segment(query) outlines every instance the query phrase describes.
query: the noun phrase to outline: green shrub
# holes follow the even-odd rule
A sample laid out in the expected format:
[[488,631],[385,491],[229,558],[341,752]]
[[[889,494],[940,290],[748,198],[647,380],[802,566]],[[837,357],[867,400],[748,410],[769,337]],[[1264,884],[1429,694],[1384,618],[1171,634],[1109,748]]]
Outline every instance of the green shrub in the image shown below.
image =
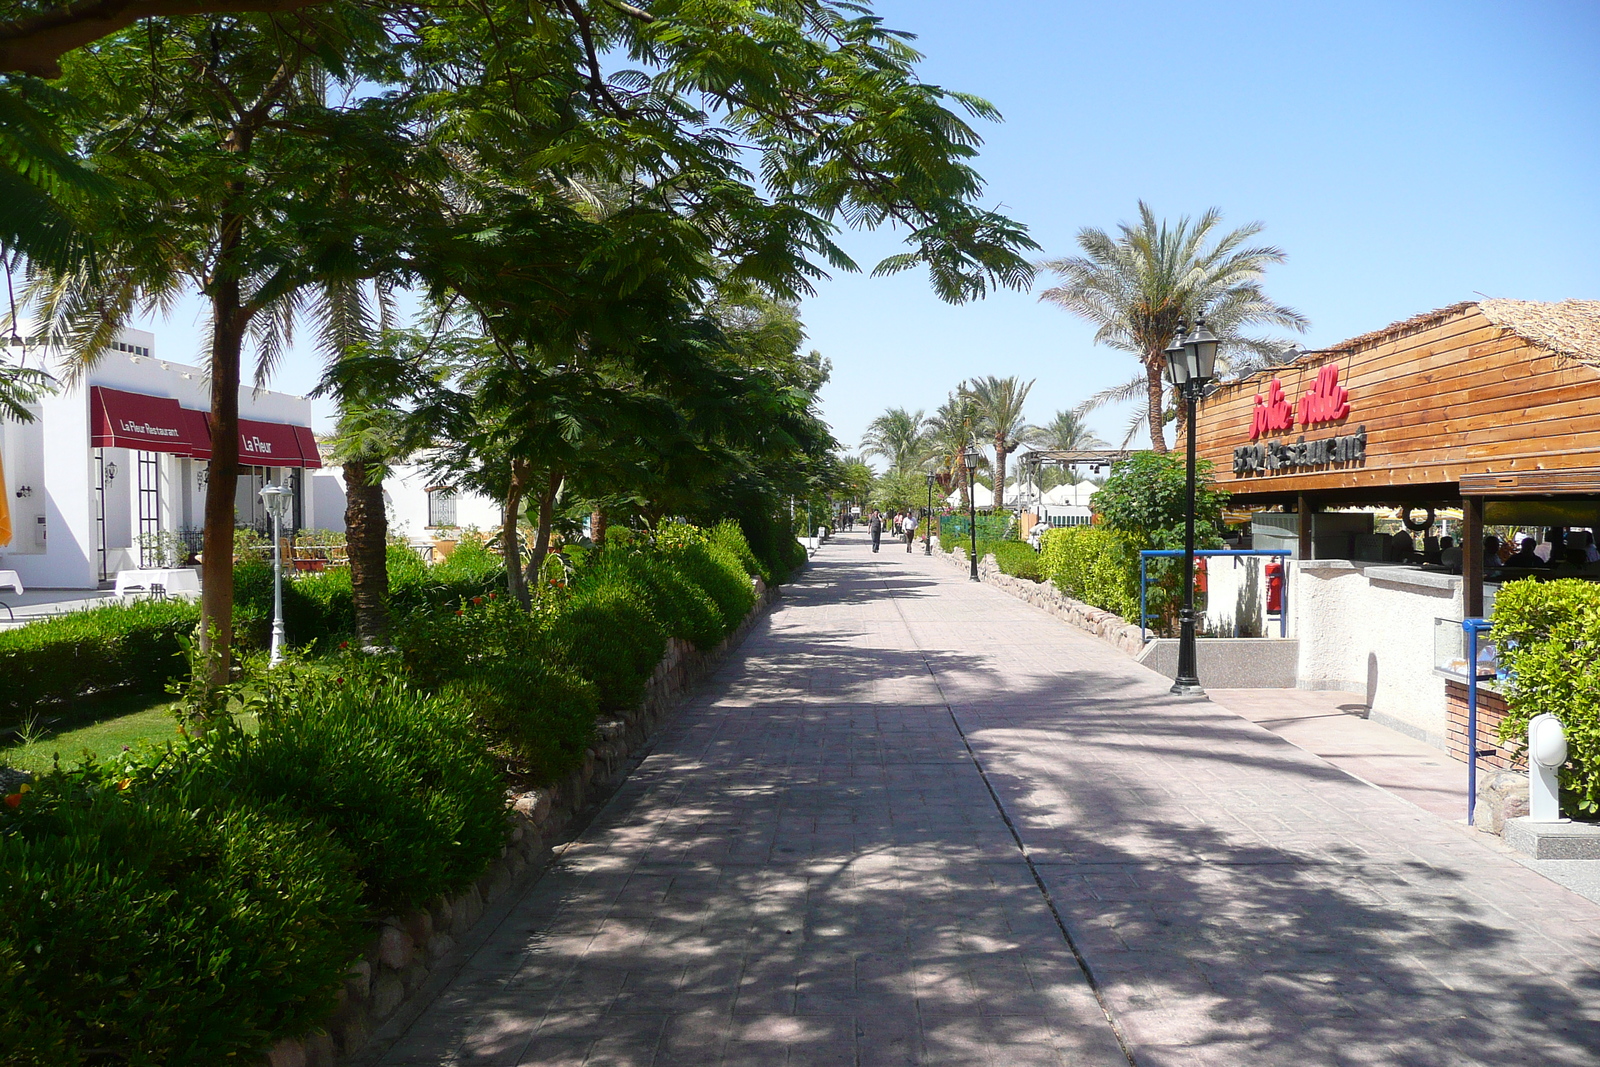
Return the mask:
[[1545,711],[1560,718],[1568,740],[1569,759],[1560,772],[1564,807],[1594,817],[1600,814],[1600,586],[1578,579],[1543,582],[1528,580],[1507,583],[1496,597],[1491,638],[1498,648],[1501,666],[1509,672],[1506,693],[1507,713],[1500,725],[1499,740],[1525,745],[1528,722]]
[[[253,811],[215,795],[212,805],[190,806],[169,793],[99,789],[90,795],[58,772],[44,778],[15,813],[0,814],[0,1047],[4,1064],[28,1067],[115,1063],[138,1067],[201,1067],[249,1060],[276,1037],[306,1032],[331,1010],[351,959],[367,937],[348,853],[308,821],[269,807]],[[24,813],[37,804],[42,810],[32,819]]]
[[665,651],[667,634],[648,608],[649,593],[621,567],[603,565],[585,570],[575,582],[569,605],[553,621],[563,659],[596,686],[601,707],[612,709],[634,708],[643,697],[645,685]]
[[1138,553],[1124,537],[1100,527],[1068,527],[1049,530],[1044,536],[1040,564],[1043,576],[1067,595],[1116,614],[1129,621],[1138,622]]
[[1003,573],[1037,582],[1044,581],[1041,554],[1026,543],[1011,541],[1002,541],[980,546],[980,549],[994,554],[997,564]]
[[749,577],[760,577],[768,584],[772,584],[773,576],[771,569],[763,565],[757,557],[739,524],[731,520],[722,520],[710,532],[710,543],[728,552],[736,558]]
[[347,677],[308,673],[271,683],[256,736],[232,731],[199,756],[192,757],[177,777],[184,792],[198,783],[265,806],[291,810],[329,829],[352,854],[367,903],[381,914],[424,902],[477,876],[500,851],[506,831],[503,782],[467,712],[456,700],[424,695],[386,674],[384,665],[351,661]]
[[722,623],[718,639],[736,628],[755,603],[755,595],[749,576],[736,556],[724,548],[707,542],[686,545],[665,554],[667,561],[707,594],[717,606]]
[[725,633],[724,621],[717,602],[703,589],[662,555],[646,551],[618,557],[619,565],[625,567],[629,575],[649,592],[652,613],[668,636],[683,638],[701,649],[713,648]]
[[111,605],[71,612],[0,633],[0,727],[19,723],[42,705],[72,701],[91,694],[115,690],[159,694],[169,681],[188,669],[180,655],[179,637],[194,633],[199,621],[198,603],[175,599]]
[[578,766],[594,737],[599,702],[596,686],[569,668],[542,660],[500,661],[484,665],[469,676],[447,684],[444,693],[467,710],[497,749],[505,749],[516,759],[520,772],[539,785],[554,782]]

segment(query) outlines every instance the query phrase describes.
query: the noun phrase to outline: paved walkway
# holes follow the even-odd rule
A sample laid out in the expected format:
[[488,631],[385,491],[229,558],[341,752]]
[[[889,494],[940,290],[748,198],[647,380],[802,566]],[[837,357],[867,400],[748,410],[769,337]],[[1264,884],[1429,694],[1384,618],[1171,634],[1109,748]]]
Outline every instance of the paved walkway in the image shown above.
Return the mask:
[[899,1065],[1134,1065],[1539,1064],[1590,1067],[1600,1062],[1600,910],[1419,808],[1362,782],[1218,705],[1169,697],[1166,681],[1064,624],[933,561],[890,546],[873,556],[859,534],[830,544],[702,695],[683,708],[618,795],[499,926],[382,1062],[398,1065]]

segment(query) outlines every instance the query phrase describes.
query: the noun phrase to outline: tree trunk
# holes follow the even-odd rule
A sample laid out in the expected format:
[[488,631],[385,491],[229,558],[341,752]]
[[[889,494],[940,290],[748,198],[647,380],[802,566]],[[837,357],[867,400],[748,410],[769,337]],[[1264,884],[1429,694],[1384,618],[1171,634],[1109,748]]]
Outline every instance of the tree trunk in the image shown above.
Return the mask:
[[591,541],[595,547],[604,547],[608,521],[605,509],[597,505],[593,510],[591,516]]
[[957,455],[957,463],[954,469],[957,482],[961,509],[966,511],[969,506],[969,487],[967,469],[963,453]]
[[517,525],[522,500],[527,487],[528,470],[525,462],[513,460],[511,466],[511,475],[506,498],[503,505],[501,539],[506,571],[508,594],[526,609],[531,608],[531,602],[521,563],[520,541]]
[[1187,404],[1180,399],[1176,399],[1175,405],[1174,446],[1186,441],[1187,415]]
[[995,466],[995,485],[992,495],[992,505],[998,511],[1003,508],[1008,454],[1002,438],[997,438],[995,444],[996,461]]
[[529,565],[529,572],[537,581],[550,546],[553,521],[553,507],[563,478],[558,471],[552,470],[549,474],[544,492],[540,495],[536,537]]
[[[211,447],[204,512],[201,612],[199,644],[204,665],[200,715],[209,714],[212,693],[227,683],[230,674],[234,591],[233,559],[239,448],[238,403],[242,341],[248,319],[241,306],[241,288],[237,278],[225,274],[216,281],[211,292],[212,318],[210,415]],[[227,264],[237,243],[243,220],[225,216],[222,261]]]
[[1165,454],[1168,450],[1164,435],[1163,417],[1165,386],[1162,367],[1159,361],[1149,360],[1145,365],[1147,380],[1148,423],[1153,451]]
[[387,525],[381,480],[372,477],[367,462],[352,462],[344,465],[343,474],[347,497],[345,518],[348,554],[358,641],[363,649],[372,650],[383,646],[387,638],[389,623],[386,606],[388,583],[386,563],[387,545]]

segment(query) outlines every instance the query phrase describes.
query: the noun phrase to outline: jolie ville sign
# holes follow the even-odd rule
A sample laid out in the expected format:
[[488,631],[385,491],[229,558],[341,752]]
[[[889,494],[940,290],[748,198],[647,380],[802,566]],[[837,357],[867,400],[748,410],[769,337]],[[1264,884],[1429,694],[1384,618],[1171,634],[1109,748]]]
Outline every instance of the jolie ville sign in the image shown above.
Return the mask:
[[1255,443],[1234,448],[1233,468],[1236,475],[1260,471],[1271,472],[1335,464],[1359,462],[1365,459],[1367,435],[1364,426],[1357,427],[1356,433],[1309,441],[1302,435],[1294,441],[1260,440],[1263,435],[1294,430],[1297,425],[1307,428],[1346,419],[1351,409],[1348,391],[1339,384],[1338,365],[1329,363],[1320,368],[1312,388],[1291,406],[1277,377],[1268,382],[1265,392],[1256,394],[1252,411],[1250,437]]

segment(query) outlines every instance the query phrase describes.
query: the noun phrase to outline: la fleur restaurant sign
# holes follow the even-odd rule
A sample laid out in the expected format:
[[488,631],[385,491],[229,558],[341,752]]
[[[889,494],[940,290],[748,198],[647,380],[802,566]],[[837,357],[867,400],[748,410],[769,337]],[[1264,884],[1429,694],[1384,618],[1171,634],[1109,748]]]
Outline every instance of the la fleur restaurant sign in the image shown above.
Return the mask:
[[1337,364],[1327,364],[1320,369],[1312,389],[1292,405],[1285,396],[1280,381],[1274,377],[1268,384],[1265,394],[1257,394],[1254,401],[1250,437],[1255,443],[1234,448],[1233,469],[1236,476],[1261,471],[1275,472],[1335,464],[1359,462],[1365,460],[1367,437],[1365,427],[1361,426],[1352,434],[1307,441],[1303,435],[1293,441],[1259,441],[1264,434],[1293,430],[1297,424],[1304,428],[1340,421],[1348,416],[1350,409],[1348,391],[1340,386]]

